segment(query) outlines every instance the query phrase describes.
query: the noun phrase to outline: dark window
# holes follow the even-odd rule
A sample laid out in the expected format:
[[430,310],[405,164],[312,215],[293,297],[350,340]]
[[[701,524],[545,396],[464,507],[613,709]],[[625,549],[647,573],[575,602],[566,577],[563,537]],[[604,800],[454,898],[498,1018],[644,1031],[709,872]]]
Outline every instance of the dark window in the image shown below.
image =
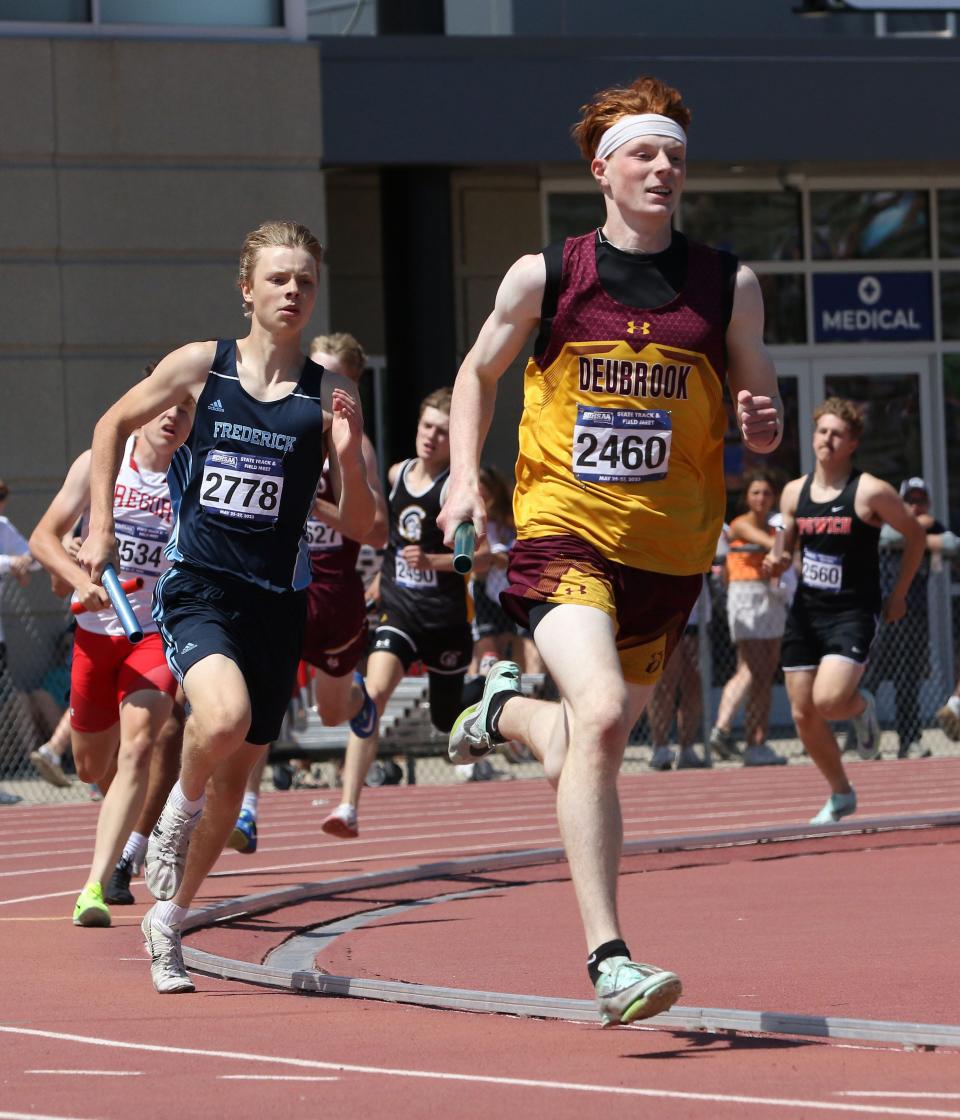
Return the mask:
[[929,257],[929,240],[928,195],[925,191],[902,190],[882,190],[878,191],[817,191],[810,194],[812,253],[813,259],[865,259],[882,258],[905,259]]
[[692,191],[684,194],[681,201],[683,229],[690,238],[733,252],[745,260],[798,260],[803,256],[800,196],[797,192],[768,192],[754,191],[702,192]]
[[939,248],[940,256],[946,258],[955,258],[960,257],[960,190],[940,190],[938,194],[939,238],[940,243]]
[[940,277],[942,329],[944,339],[951,340],[960,340],[960,272],[943,271]]
[[548,242],[552,243],[570,237],[579,236],[604,224],[606,214],[602,196],[598,190],[594,193],[551,193],[548,197]]
[[763,296],[764,308],[764,341],[770,345],[801,344],[807,342],[805,291],[803,277],[798,275],[772,274],[759,274],[758,278]]
[[91,18],[90,4],[89,0],[0,0],[0,21],[71,22],[89,22]]

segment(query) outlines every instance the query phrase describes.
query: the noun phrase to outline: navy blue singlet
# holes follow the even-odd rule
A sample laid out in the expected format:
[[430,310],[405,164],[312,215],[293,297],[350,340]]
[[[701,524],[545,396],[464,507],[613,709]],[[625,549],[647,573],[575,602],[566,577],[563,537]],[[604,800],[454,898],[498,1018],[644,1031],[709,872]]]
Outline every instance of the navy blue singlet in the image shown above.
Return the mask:
[[279,592],[304,589],[311,581],[305,527],[325,458],[324,421],[321,399],[322,368],[306,357],[295,391],[281,399],[265,403],[254,398],[241,385],[236,367],[237,344],[232,340],[219,340],[209,376],[198,401],[191,435],[175,454],[167,475],[176,518],[166,553],[173,563],[247,581],[268,590]]

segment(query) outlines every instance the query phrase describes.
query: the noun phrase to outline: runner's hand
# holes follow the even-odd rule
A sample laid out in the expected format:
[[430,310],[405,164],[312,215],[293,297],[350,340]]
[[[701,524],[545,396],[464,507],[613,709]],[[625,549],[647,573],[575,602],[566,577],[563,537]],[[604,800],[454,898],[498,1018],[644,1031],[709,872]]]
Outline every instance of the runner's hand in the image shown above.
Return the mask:
[[780,432],[779,410],[770,396],[755,396],[745,389],[738,393],[736,405],[737,418],[744,441],[751,450],[762,452],[766,450],[773,450],[777,443]]
[[429,557],[419,545],[405,545],[400,554],[405,562],[412,568],[419,570],[429,570],[432,566]]
[[332,415],[330,433],[331,441],[338,458],[341,462],[353,451],[359,456],[361,450],[363,430],[362,414],[358,402],[343,389],[337,388],[332,391]]
[[902,595],[891,595],[883,602],[882,615],[885,622],[896,622],[906,616],[906,597]]
[[91,530],[76,556],[76,561],[89,575],[93,584],[100,584],[105,566],[111,563],[119,573],[120,564],[116,541],[114,533],[95,532]]
[[464,522],[472,522],[475,528],[477,545],[486,537],[486,509],[479,492],[479,487],[475,484],[451,485],[449,492],[437,519],[437,524],[444,533],[444,544],[449,548],[454,548],[454,537],[457,527]]

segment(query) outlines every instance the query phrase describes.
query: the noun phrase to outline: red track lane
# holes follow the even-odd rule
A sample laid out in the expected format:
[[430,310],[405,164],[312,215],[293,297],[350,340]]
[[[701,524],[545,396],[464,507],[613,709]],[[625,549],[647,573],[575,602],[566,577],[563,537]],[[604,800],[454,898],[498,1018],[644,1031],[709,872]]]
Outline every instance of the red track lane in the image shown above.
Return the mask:
[[[138,925],[147,903],[142,883],[135,886],[140,905],[115,909],[112,930],[75,930],[68,919],[89,858],[97,809],[95,804],[0,809],[0,935],[5,966],[0,1006],[0,1116],[19,1113],[106,1120],[282,1111],[285,1120],[324,1114],[417,1117],[441,1110],[452,1116],[600,1116],[615,1108],[671,1120],[690,1117],[960,1116],[960,1052],[919,1053],[791,1039],[723,1037],[640,1028],[603,1031],[588,1025],[471,1015],[359,1001],[289,996],[199,977],[196,996],[158,997],[150,986]],[[622,907],[635,952],[682,971],[690,1005],[957,1023],[960,846],[954,829],[768,847],[629,858],[621,884]],[[262,801],[260,850],[252,858],[226,852],[202,898],[211,899],[473,854],[559,845],[551,791],[542,781],[439,787],[397,787],[365,791],[358,841],[323,838],[315,796],[335,804],[335,792],[267,794]],[[504,889],[473,900],[449,901],[377,922],[335,940],[319,963],[335,971],[490,990],[588,997],[579,927],[566,869],[563,864],[487,876]],[[822,782],[810,766],[772,771],[728,769],[623,778],[622,789],[627,836],[632,839],[805,821],[825,798]],[[297,907],[191,935],[191,942],[214,952],[254,961],[307,923],[470,885],[446,882],[410,884]],[[864,816],[960,810],[960,765],[948,759],[851,766]]]

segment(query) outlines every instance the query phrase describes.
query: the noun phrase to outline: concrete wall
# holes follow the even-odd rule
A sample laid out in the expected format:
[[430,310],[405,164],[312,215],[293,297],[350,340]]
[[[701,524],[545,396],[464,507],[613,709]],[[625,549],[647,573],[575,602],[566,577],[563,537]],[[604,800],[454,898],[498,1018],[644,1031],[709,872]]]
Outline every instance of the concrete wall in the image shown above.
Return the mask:
[[[55,491],[70,461],[89,443],[92,426],[105,407],[133,382],[143,365],[183,342],[244,331],[235,279],[238,253],[244,234],[266,217],[296,217],[326,241],[317,51],[306,45],[190,42],[5,39],[0,40],[0,159],[5,164],[0,186],[0,469],[15,493],[8,514],[27,533]],[[314,317],[317,331],[325,327],[325,306]]]

